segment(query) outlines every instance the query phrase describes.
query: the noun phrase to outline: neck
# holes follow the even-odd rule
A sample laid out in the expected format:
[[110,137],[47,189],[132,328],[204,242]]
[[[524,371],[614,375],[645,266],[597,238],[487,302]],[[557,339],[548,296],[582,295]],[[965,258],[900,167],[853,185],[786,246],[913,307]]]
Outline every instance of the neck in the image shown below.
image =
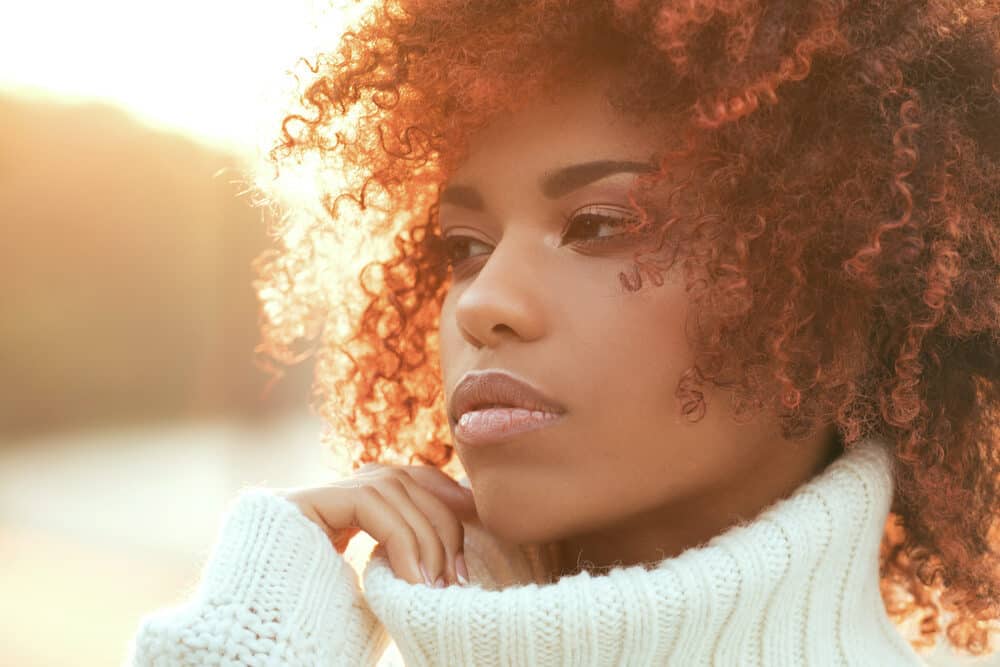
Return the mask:
[[842,445],[833,428],[818,432],[806,441],[787,441],[785,449],[779,455],[760,464],[768,470],[769,475],[741,475],[739,479],[727,480],[696,496],[673,500],[637,514],[618,519],[612,524],[564,539],[554,545],[555,577],[575,574],[584,570],[595,573],[614,567],[653,563],[679,555],[689,548],[701,545],[738,522],[755,516],[774,501],[788,496],[804,483],[821,472],[843,452]]

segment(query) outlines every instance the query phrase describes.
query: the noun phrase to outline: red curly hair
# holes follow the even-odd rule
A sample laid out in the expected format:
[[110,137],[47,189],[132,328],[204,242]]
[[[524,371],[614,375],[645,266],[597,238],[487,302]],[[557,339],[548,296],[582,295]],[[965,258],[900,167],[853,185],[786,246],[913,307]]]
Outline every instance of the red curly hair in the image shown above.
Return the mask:
[[683,258],[692,310],[689,339],[696,360],[677,386],[678,408],[693,421],[704,415],[703,382],[732,388],[738,419],[768,406],[777,410],[788,439],[834,423],[845,447],[871,434],[893,443],[896,491],[881,550],[882,594],[891,616],[920,624],[912,642],[923,649],[937,639],[943,610],[954,616],[946,629],[951,645],[975,654],[987,652],[1000,608],[997,520],[1000,403],[1000,1],[538,0],[386,0],[373,5],[343,36],[337,48],[308,62],[297,110],[287,114],[269,160],[280,171],[301,163],[320,182],[322,210],[271,216],[272,229],[284,245],[258,258],[263,340],[258,350],[273,369],[315,356],[314,406],[332,427],[324,443],[349,449],[353,465],[394,458],[441,466],[454,462],[441,387],[437,327],[451,273],[437,223],[437,197],[446,180],[467,153],[469,138],[489,121],[610,66],[615,77],[607,96],[620,112],[643,121],[659,137],[660,172],[641,178],[632,193],[636,231],[649,241],[621,279],[623,290],[660,282],[666,259]]

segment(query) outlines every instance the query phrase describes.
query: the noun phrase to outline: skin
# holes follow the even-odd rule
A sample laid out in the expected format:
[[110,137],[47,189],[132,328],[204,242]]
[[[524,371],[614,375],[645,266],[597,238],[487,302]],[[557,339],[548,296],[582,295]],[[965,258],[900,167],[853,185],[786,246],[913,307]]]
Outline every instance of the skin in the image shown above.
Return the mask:
[[821,471],[840,450],[832,425],[801,441],[783,440],[775,416],[764,412],[751,423],[739,424],[729,415],[727,393],[706,385],[707,412],[701,421],[690,425],[680,415],[673,390],[692,360],[685,334],[686,296],[678,271],[670,270],[659,288],[648,281],[638,293],[623,292],[616,276],[631,265],[628,252],[612,243],[608,249],[582,247],[575,239],[616,233],[615,226],[574,223],[572,238],[563,239],[565,216],[596,203],[602,215],[623,216],[629,214],[628,187],[637,176],[628,172],[608,176],[552,200],[539,191],[538,180],[558,167],[602,159],[648,161],[659,141],[649,130],[618,115],[604,100],[605,78],[599,77],[512,115],[504,115],[476,134],[468,156],[447,183],[475,188],[483,201],[483,211],[449,200],[439,208],[442,234],[456,243],[453,281],[443,305],[440,321],[441,364],[447,400],[466,371],[501,368],[527,380],[568,407],[565,417],[554,424],[487,447],[468,446],[456,438],[454,443],[473,490],[476,511],[486,530],[516,544],[556,543],[559,549],[558,575],[659,560],[703,543],[743,518],[747,520]]

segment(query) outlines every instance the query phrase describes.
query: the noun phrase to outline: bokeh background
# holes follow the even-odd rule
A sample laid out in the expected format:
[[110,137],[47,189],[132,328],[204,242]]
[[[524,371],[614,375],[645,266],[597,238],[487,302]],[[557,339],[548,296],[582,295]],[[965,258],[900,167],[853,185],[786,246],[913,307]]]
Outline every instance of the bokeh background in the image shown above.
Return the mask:
[[[305,360],[272,385],[256,354],[258,318],[252,260],[271,244],[260,210],[251,205],[247,173],[274,139],[297,59],[334,44],[345,24],[364,3],[345,2],[343,7],[306,0],[174,0],[168,3],[139,0],[41,0],[0,4],[0,555],[0,665],[120,665],[142,614],[183,600],[195,585],[227,504],[245,485],[287,486],[320,483],[342,474],[318,444],[322,423],[308,408],[312,366]],[[352,558],[371,547],[361,536],[352,545]],[[399,662],[393,647],[382,664]]]
[[322,423],[308,408],[312,366],[307,359],[275,382],[258,362],[258,315],[252,260],[271,245],[261,210],[251,204],[249,172],[275,139],[297,61],[334,42],[361,3],[324,4],[307,0],[175,0],[169,3],[138,0],[0,2],[0,442],[0,666],[120,665],[142,614],[183,600],[195,585],[227,504],[245,485],[287,486],[325,482],[342,473],[318,446]]

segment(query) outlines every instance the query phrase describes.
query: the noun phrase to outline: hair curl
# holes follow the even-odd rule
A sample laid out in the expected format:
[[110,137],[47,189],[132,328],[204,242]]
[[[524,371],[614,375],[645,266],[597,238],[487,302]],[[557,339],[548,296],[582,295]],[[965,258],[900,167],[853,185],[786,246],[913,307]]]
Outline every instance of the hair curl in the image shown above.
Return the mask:
[[[997,527],[1000,379],[1000,1],[595,0],[386,0],[371,7],[343,36],[337,48],[309,63],[295,113],[287,113],[269,163],[288,169],[298,163],[319,179],[321,209],[297,222],[289,207],[271,221],[284,246],[257,259],[264,342],[257,351],[287,366],[315,355],[314,405],[344,443],[354,464],[402,456],[440,467],[453,462],[437,355],[440,305],[451,278],[436,224],[439,188],[467,152],[469,138],[499,113],[516,110],[606,66],[615,74],[609,98],[618,110],[662,131],[661,170],[635,187],[633,200],[640,229],[657,230],[656,245],[621,276],[624,290],[659,281],[664,242],[682,250],[692,311],[689,338],[696,360],[677,386],[678,407],[694,421],[703,415],[702,382],[733,388],[736,417],[770,406],[779,410],[786,438],[834,423],[844,447],[875,433],[893,443],[896,491],[881,550],[882,596],[892,617],[920,623],[914,646],[927,647],[938,637],[942,610],[955,615],[946,632],[952,645],[976,654],[987,652],[1000,600]],[[654,184],[671,184],[669,196],[649,194]]]

